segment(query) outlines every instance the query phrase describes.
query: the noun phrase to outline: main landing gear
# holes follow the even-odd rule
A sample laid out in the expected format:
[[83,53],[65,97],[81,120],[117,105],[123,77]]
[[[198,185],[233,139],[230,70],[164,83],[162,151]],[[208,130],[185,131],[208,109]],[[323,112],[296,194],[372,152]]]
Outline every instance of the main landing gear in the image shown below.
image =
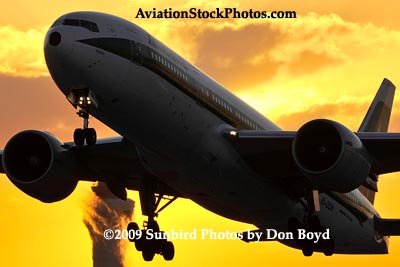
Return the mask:
[[[133,232],[134,233],[129,235],[129,240],[135,243],[135,247],[137,251],[142,252],[142,256],[145,261],[152,261],[156,253],[157,254],[161,254],[166,261],[171,261],[174,257],[175,252],[173,243],[167,239],[154,218],[157,217],[160,212],[177,199],[177,197],[167,198],[162,194],[156,194],[154,188],[154,183],[145,181],[147,182],[143,182],[139,191],[141,206],[143,215],[148,216],[148,220],[144,224],[144,229],[140,230],[138,224],[134,222],[129,223],[127,229],[129,233]],[[158,207],[162,199],[166,199],[169,201],[158,210]]]
[[330,239],[326,239],[320,238],[318,242],[314,244],[314,240],[303,239],[299,239],[298,232],[299,229],[303,229],[307,232],[319,232],[321,233],[326,231],[326,227],[322,226],[319,217],[314,213],[319,210],[320,212],[318,190],[308,190],[307,195],[306,193],[307,204],[304,203],[304,205],[308,211],[308,215],[304,216],[302,223],[296,218],[290,218],[288,222],[288,228],[289,232],[292,232],[295,239],[296,244],[300,247],[304,256],[312,256],[314,251],[319,251],[323,252],[327,256],[332,256],[335,249],[334,245],[334,241],[330,236]]

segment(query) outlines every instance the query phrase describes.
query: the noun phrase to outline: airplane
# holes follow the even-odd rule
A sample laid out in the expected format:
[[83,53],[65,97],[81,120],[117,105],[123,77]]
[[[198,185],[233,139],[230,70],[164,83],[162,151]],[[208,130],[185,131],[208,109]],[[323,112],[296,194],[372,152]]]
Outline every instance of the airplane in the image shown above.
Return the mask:
[[[50,75],[59,89],[83,120],[83,127],[75,129],[72,142],[62,142],[50,133],[37,130],[22,131],[11,138],[1,152],[0,172],[5,173],[13,184],[27,195],[46,203],[60,201],[71,194],[79,181],[104,181],[112,193],[123,200],[127,200],[127,190],[138,190],[142,212],[148,218],[141,230],[136,222],[129,223],[127,230],[162,232],[155,218],[169,205],[179,198],[187,198],[208,210],[226,218],[254,225],[254,232],[240,233],[243,241],[253,242],[252,234],[261,233],[261,241],[274,240],[302,251],[306,257],[318,251],[328,256],[335,254],[388,254],[389,236],[400,235],[400,219],[382,219],[373,205],[379,175],[400,171],[400,133],[387,133],[396,88],[388,79],[384,79],[358,131],[354,132],[338,122],[325,119],[318,119],[307,122],[297,131],[284,131],[143,29],[131,22],[115,16],[96,12],[72,12],[57,19],[47,32],[44,42],[44,54]],[[157,253],[171,261],[176,253],[173,243],[165,239],[155,241],[142,238],[129,238],[146,261],[151,261]],[[117,132],[120,136],[97,139],[96,129],[89,127],[89,116],[94,117]],[[329,233],[328,238],[316,241],[299,237],[301,228],[309,233]],[[267,238],[266,229],[292,234],[292,238]]]

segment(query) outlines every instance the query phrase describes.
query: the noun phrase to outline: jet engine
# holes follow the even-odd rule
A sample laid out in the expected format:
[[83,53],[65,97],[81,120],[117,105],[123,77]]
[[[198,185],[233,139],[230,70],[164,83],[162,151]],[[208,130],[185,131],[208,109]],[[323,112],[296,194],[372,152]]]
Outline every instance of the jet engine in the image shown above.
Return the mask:
[[52,135],[46,132],[32,130],[28,130],[19,133],[10,139],[5,148],[3,154],[3,167],[8,177],[14,185],[27,194],[43,202],[49,203],[61,200],[70,195],[74,190],[78,181],[78,173],[75,162],[69,151],[62,147],[62,143]]
[[350,130],[341,124],[334,121],[321,119],[308,122],[299,129],[293,141],[293,156],[296,163],[300,170],[318,189],[335,191],[344,193],[352,190],[363,184],[369,174],[371,167],[368,154],[359,138]]

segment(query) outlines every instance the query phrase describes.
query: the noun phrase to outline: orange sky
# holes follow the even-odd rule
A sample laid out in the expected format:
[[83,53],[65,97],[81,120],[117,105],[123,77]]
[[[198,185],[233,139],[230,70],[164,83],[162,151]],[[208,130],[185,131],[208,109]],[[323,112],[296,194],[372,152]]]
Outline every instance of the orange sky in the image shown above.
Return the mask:
[[[42,49],[44,35],[50,24],[60,15],[75,10],[93,10],[115,14],[137,23],[234,92],[285,129],[296,130],[306,121],[320,117],[335,119],[356,130],[383,78],[387,77],[400,86],[398,67],[400,56],[400,21],[397,13],[400,5],[394,1],[330,1],[292,0],[271,0],[264,4],[253,1],[170,1],[164,5],[157,1],[134,1],[110,0],[84,1],[16,0],[3,3],[0,19],[0,102],[2,109],[0,120],[0,148],[4,146],[11,136],[24,129],[40,129],[50,131],[63,141],[71,140],[73,129],[81,126],[81,121],[51,80],[45,66]],[[88,233],[82,222],[82,206],[89,192],[89,183],[81,183],[69,199],[53,204],[43,204],[26,196],[14,187],[4,175],[0,175],[1,232],[0,266],[91,266],[91,245]],[[166,263],[158,256],[153,263],[144,263],[132,245],[128,250],[130,266],[266,266],[297,264],[299,266],[335,266],[355,264],[367,266],[400,263],[400,238],[391,238],[390,254],[383,256],[349,256],[335,255],[329,258],[319,255],[304,259],[301,252],[276,243],[248,244],[238,241],[175,241],[176,257],[172,263]],[[208,9],[219,7],[236,7],[241,9],[294,10],[298,11],[298,19],[274,21],[240,20],[134,20],[138,7],[145,9],[172,7],[177,10],[193,7]],[[213,214],[186,200],[179,200],[160,215],[159,222],[164,230],[183,228],[189,231],[195,228],[212,228],[216,230],[244,231],[250,226],[233,222]],[[400,187],[400,175],[382,175],[376,200],[377,207],[383,217],[400,217],[400,209],[395,201]],[[400,98],[396,96],[390,131],[400,131]],[[102,137],[113,135],[113,131],[92,119],[91,123]],[[142,222],[137,194],[133,192],[129,195],[136,201],[135,219]]]

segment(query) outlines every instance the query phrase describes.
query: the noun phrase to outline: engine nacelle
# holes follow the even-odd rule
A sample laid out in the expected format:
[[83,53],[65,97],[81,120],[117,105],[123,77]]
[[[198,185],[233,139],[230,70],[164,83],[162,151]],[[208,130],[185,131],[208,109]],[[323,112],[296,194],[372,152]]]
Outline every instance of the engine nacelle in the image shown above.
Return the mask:
[[362,184],[368,176],[371,168],[371,165],[368,158],[368,153],[360,140],[353,132],[341,124],[334,121],[321,119],[308,122],[299,129],[295,137],[293,144],[293,156],[296,163],[303,174],[315,185],[320,189],[341,192],[348,192],[356,188]]
[[3,154],[3,166],[8,177],[14,185],[24,192],[32,197],[47,203],[58,201],[63,199],[70,195],[74,190],[78,181],[78,174],[75,162],[70,153],[62,147],[62,143],[52,135],[46,132],[32,130],[28,130],[19,133],[10,139],[5,148]]

